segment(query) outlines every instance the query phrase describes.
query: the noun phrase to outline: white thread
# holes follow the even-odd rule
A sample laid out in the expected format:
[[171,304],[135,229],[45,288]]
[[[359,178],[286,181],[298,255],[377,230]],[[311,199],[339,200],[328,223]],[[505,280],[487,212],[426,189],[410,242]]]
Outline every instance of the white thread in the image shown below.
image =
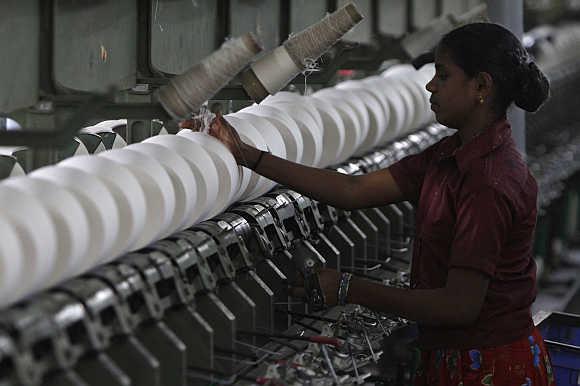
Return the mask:
[[164,107],[174,118],[181,119],[188,117],[192,111],[196,111],[203,103],[214,95],[218,90],[226,85],[261,49],[252,34],[247,34],[243,37],[227,40],[220,48],[184,73],[172,79],[170,83],[159,90],[159,100]]
[[200,122],[201,126],[200,131],[207,134],[209,133],[210,124],[217,115],[210,111],[207,100],[202,105],[196,115],[192,115],[192,119]]
[[363,19],[353,3],[349,3],[331,14],[327,15],[323,19],[304,30],[290,37],[284,44],[290,55],[296,63],[304,68],[307,64],[307,60],[317,59],[341,38],[345,34]]
[[158,21],[159,2],[159,1],[160,0],[156,0],[155,6],[154,17],[154,23],[157,23],[161,32],[165,32],[164,31],[163,27],[160,21]]
[[304,59],[305,66],[303,70],[302,74],[304,78],[304,90],[303,95],[308,95],[307,90],[307,80],[308,76],[315,72],[319,72],[321,70],[320,66],[317,61],[309,58]]
[[278,47],[252,64],[252,70],[266,91],[271,94],[278,92],[292,79],[301,72],[305,77],[305,88],[308,75],[318,70],[316,60],[333,45],[347,32],[361,20],[362,16],[353,4],[349,3],[333,13],[326,16],[315,24],[296,34],[291,34],[284,44]]

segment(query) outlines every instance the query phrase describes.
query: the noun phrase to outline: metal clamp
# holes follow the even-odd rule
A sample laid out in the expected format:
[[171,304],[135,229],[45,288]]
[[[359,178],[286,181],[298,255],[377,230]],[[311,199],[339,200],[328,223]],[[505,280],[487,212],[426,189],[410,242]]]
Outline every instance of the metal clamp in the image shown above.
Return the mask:
[[274,222],[274,229],[278,242],[277,249],[288,249],[292,240],[290,238],[295,235],[290,235],[285,226],[285,221],[293,217],[294,213],[294,208],[286,198],[283,198],[279,201],[273,197],[262,196],[251,201],[251,203],[259,205],[267,209],[272,215]]
[[[123,258],[121,262],[110,267],[109,272],[116,272],[118,277],[123,277],[127,285],[119,286],[118,294],[127,307],[130,318],[135,327],[135,337],[142,347],[138,351],[134,351],[135,357],[139,359],[143,366],[136,375],[134,366],[138,366],[133,358],[128,363],[126,357],[117,352],[116,354],[119,359],[125,361],[126,370],[133,373],[131,377],[144,377],[148,380],[153,381],[150,377],[157,376],[162,384],[184,384],[186,347],[177,335],[167,327],[162,318],[166,316],[165,311],[155,284],[161,277],[160,273],[154,265],[148,261],[147,254],[135,254]],[[145,263],[138,269],[130,263],[140,259]],[[150,354],[144,355],[145,351],[149,353],[155,353],[155,358]],[[155,370],[160,368],[164,371]]]
[[[18,383],[23,384],[39,385],[47,372],[57,366],[55,346],[59,346],[54,335],[59,335],[53,322],[41,308],[35,307],[32,303],[18,308],[14,307],[0,316],[0,325],[4,331],[0,332],[1,340],[13,361]],[[38,355],[38,351],[45,348],[42,343],[49,342],[49,355]]]
[[173,299],[164,299],[163,294],[160,294],[162,303],[164,303],[164,307],[167,308],[175,304],[189,304],[193,299],[195,295],[195,289],[189,279],[187,273],[189,267],[196,263],[189,251],[188,247],[185,249],[175,242],[167,240],[161,240],[151,245],[149,248],[154,251],[149,254],[150,261],[156,264],[162,275],[166,280],[173,279],[173,282],[170,287],[174,289],[168,293],[167,298],[171,297]]
[[316,232],[316,231],[320,232],[324,231],[325,226],[322,215],[320,211],[318,202],[313,199],[309,199],[310,205],[305,208],[305,213],[306,219],[310,226],[311,232]]
[[148,284],[152,292],[164,311],[179,304],[185,303],[193,299],[193,293],[191,286],[187,286],[175,272],[173,265],[170,259],[161,252],[157,251],[152,251],[146,254],[133,254],[128,256],[123,260],[126,264],[130,264],[141,272],[145,280]]
[[198,291],[213,291],[217,285],[217,279],[208,258],[217,253],[217,246],[213,239],[201,232],[186,230],[176,234],[175,237],[189,244],[192,249],[190,253],[197,258],[197,263],[194,267],[198,268],[193,277],[188,274],[190,280]]
[[130,310],[128,301],[127,300],[134,291],[130,283],[122,273],[118,270],[116,266],[110,265],[105,265],[92,271],[85,277],[85,281],[93,278],[100,281],[103,286],[107,286],[113,291],[116,296],[112,304],[112,308],[116,317],[109,321],[114,334],[131,334],[139,322],[133,316]]
[[[30,359],[29,354],[23,357],[17,350],[14,342],[7,332],[0,330],[0,366],[7,370],[0,378],[0,384],[10,385],[15,384],[22,383],[30,378],[35,378],[34,364]],[[27,376],[29,369],[33,372],[31,377]]]
[[[82,304],[75,299],[64,293],[55,292],[53,293],[44,293],[35,299],[31,306],[44,310],[47,316],[54,326],[54,329],[51,337],[53,353],[58,364],[61,369],[68,369],[74,366],[80,357],[88,348],[81,345],[73,345],[72,340],[79,342],[78,329],[75,329],[75,325],[88,317]],[[104,332],[107,327],[99,320]],[[103,343],[108,345],[109,342],[107,338]],[[107,335],[111,334],[110,330],[107,330]],[[94,327],[90,328],[94,331]]]
[[277,237],[277,233],[275,229],[276,225],[273,217],[269,210],[260,205],[243,205],[238,207],[233,208],[232,212],[241,216],[248,221],[253,231],[254,237],[246,239],[246,243],[251,251],[256,249],[253,247],[258,247],[267,259],[274,255],[274,251],[277,249],[275,243],[280,242]]
[[[67,295],[78,302],[81,307],[84,307],[84,312],[80,313],[82,308],[77,308],[79,320],[85,331],[82,335],[70,340],[76,341],[80,338],[85,341],[81,347],[85,353],[88,349],[103,350],[109,346],[111,337],[114,333],[113,326],[106,326],[103,322],[103,314],[112,309],[117,301],[116,295],[111,288],[99,280],[88,278],[77,278],[64,283],[56,288],[56,292]],[[78,332],[73,332],[73,334],[78,334]]]
[[234,213],[226,212],[213,218],[219,222],[225,222],[232,228],[233,232],[237,239],[237,243],[233,245],[233,253],[229,253],[236,270],[239,271],[251,269],[255,263],[253,256],[248,249],[245,239],[251,237],[253,232],[249,222],[246,219],[239,215]]
[[121,262],[114,264],[115,268],[126,281],[128,285],[122,287],[124,291],[118,293],[123,300],[127,303],[130,316],[133,326],[139,325],[143,322],[151,319],[156,320],[160,320],[163,315],[163,309],[159,297],[152,287],[145,280],[142,274],[134,266]]
[[288,199],[292,204],[294,208],[294,213],[293,220],[294,225],[298,230],[301,237],[306,239],[310,238],[311,234],[311,229],[309,224],[306,218],[306,211],[311,205],[311,200],[305,196],[301,195],[301,194],[289,189],[279,189],[272,194],[278,199],[278,196],[282,195]]
[[226,221],[213,221],[209,220],[198,224],[191,229],[193,230],[200,231],[206,234],[212,238],[216,245],[217,251],[217,256],[219,263],[219,275],[222,280],[234,280],[236,275],[236,270],[228,251],[237,247],[238,238],[233,229]]
[[192,238],[197,240],[193,246],[196,249],[201,258],[206,261],[208,266],[215,278],[217,282],[230,281],[235,277],[235,272],[233,269],[233,264],[231,264],[231,260],[224,266],[231,267],[224,269],[222,262],[225,258],[223,258],[223,251],[213,237],[206,233],[200,230],[189,230],[186,232],[190,233]]

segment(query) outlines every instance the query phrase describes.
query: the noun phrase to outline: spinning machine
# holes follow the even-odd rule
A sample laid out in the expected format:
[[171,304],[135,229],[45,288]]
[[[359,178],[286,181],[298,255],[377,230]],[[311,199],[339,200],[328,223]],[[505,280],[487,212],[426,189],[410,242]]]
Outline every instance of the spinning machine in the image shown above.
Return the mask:
[[[439,35],[486,12],[481,5],[432,19],[421,28],[397,38],[381,33],[378,23],[389,11],[389,2],[375,1],[344,2],[155,0],[147,1],[7,1],[3,6],[0,41],[6,61],[0,74],[0,108],[21,127],[0,132],[0,385],[299,385],[408,384],[416,359],[407,344],[415,338],[414,325],[404,319],[374,312],[356,305],[328,307],[319,286],[316,269],[329,266],[390,286],[408,287],[415,216],[412,202],[351,211],[326,205],[238,166],[228,149],[204,130],[216,105],[245,142],[292,161],[354,175],[372,172],[423,150],[453,132],[434,122],[425,85],[434,74],[433,65],[412,61],[435,45]],[[553,96],[565,102],[568,90],[580,80],[579,57],[554,60],[554,52],[568,52],[580,42],[579,28],[552,29],[553,40],[529,40],[555,86]],[[563,192],[557,186],[576,171],[579,140],[552,141],[550,149],[530,151],[530,162],[538,172],[545,209]],[[544,112],[528,118],[533,130],[543,130],[565,105],[550,102]],[[307,299],[292,298],[288,287],[300,277],[304,279]],[[194,117],[201,125],[201,131],[179,130],[178,121]],[[364,34],[378,36],[361,43],[352,42]],[[557,166],[570,159],[565,172]]]

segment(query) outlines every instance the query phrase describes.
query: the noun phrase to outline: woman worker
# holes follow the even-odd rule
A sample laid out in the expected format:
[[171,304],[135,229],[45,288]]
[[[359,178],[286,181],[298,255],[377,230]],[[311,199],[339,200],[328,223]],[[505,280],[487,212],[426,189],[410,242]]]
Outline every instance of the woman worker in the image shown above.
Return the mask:
[[[456,29],[444,36],[435,51],[435,77],[426,85],[437,121],[458,131],[419,154],[408,157],[385,169],[364,175],[354,176],[299,165],[258,150],[242,142],[234,129],[221,116],[213,121],[209,132],[229,147],[238,162],[262,175],[315,199],[339,208],[354,209],[380,206],[405,200],[413,202],[417,209],[417,235],[414,243],[410,289],[392,288],[329,269],[320,271],[321,285],[329,304],[356,303],[377,311],[398,315],[418,323],[422,365],[416,377],[416,385],[554,385],[549,358],[541,336],[531,320],[530,307],[536,295],[536,268],[532,255],[533,238],[536,221],[537,186],[512,139],[506,111],[512,102],[527,111],[536,111],[549,95],[549,83],[513,34],[499,25],[488,23],[474,23]],[[295,288],[295,293],[303,295],[303,288]]]

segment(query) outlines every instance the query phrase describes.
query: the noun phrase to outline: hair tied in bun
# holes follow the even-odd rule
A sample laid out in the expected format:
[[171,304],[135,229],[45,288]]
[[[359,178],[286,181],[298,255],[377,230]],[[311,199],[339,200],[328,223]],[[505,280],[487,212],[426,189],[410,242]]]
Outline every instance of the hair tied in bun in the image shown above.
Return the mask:
[[514,98],[514,103],[519,107],[529,112],[535,112],[540,108],[547,98],[549,94],[549,81],[532,60],[529,58],[518,68],[518,87],[516,87]]

